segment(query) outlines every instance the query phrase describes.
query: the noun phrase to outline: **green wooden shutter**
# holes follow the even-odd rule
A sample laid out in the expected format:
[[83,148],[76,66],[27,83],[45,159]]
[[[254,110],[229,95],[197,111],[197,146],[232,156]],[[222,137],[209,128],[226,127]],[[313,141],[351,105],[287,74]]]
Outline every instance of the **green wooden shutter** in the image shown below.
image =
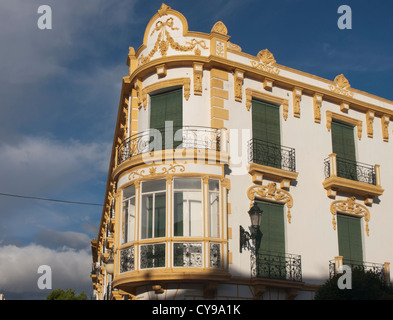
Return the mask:
[[281,254],[285,254],[285,243],[284,220],[284,214],[283,205],[281,204],[266,202],[262,202],[258,201],[257,203],[259,207],[263,212],[261,220],[260,230],[261,230],[263,236],[261,242],[258,252],[269,252]]
[[[182,128],[182,89],[177,89],[177,90],[166,92],[159,94],[151,96],[150,126],[150,128],[154,128],[159,130],[162,136],[162,149],[165,149],[165,121],[173,121],[173,136],[176,131]],[[173,147],[176,148],[182,141],[173,141]],[[158,148],[158,144],[156,144],[156,151]]]
[[362,240],[361,231],[361,218],[349,216],[347,215],[337,214],[338,237],[339,247],[339,255],[343,256],[344,264],[361,264],[363,260]]
[[253,148],[254,162],[265,165],[281,168],[281,154],[280,121],[280,116],[279,107],[257,100],[252,100],[252,118],[253,140]]
[[356,157],[355,145],[354,136],[354,128],[351,126],[336,122],[333,121],[331,126],[332,136],[333,153],[337,154],[337,173],[339,177],[341,177],[353,180],[357,180]]

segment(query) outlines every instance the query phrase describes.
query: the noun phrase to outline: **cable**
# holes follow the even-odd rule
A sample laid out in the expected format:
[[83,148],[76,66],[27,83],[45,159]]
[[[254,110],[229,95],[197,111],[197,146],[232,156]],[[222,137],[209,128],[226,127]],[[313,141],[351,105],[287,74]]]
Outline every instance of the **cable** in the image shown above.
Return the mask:
[[0,193],[0,196],[4,196],[15,197],[19,198],[30,199],[46,201],[58,202],[72,204],[86,205],[97,206],[104,206],[101,204],[91,203],[85,202],[81,202],[62,200],[52,199],[36,197],[28,196],[16,195],[14,194]]

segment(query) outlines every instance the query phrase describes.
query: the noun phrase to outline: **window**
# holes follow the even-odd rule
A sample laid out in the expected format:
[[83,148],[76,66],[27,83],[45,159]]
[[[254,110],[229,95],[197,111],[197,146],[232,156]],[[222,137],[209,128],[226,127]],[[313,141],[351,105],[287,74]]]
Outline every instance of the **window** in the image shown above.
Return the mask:
[[173,206],[174,210],[174,236],[193,237],[198,237],[202,236],[203,230],[203,219],[201,182],[201,178],[176,178],[174,181],[174,202]]
[[[172,91],[152,95],[150,101],[151,105],[150,116],[150,129],[157,129],[161,135],[161,139],[154,135],[154,140],[153,144],[154,150],[170,149],[175,148],[182,143],[181,139],[177,139],[178,133],[175,140],[175,133],[182,128],[182,89],[177,89]],[[172,121],[174,127],[165,129],[165,121]],[[168,140],[166,142],[166,135]],[[172,144],[173,146],[167,145]]]
[[146,181],[142,182],[142,191],[141,222],[141,239],[147,239],[161,237],[165,237],[166,233],[166,179],[159,179],[161,180]]
[[284,208],[282,204],[275,203],[271,202],[259,201],[257,203],[259,207],[263,212],[262,216],[261,221],[260,229],[263,235],[263,237],[259,248],[259,252],[272,252],[281,254],[285,254],[285,243],[284,220]]
[[133,185],[128,187],[123,190],[123,208],[122,221],[123,221],[122,225],[121,242],[122,244],[134,241],[135,239],[135,209],[135,186]]
[[209,233],[210,237],[216,238],[220,237],[220,199],[219,192],[220,188],[219,184],[219,180],[211,179],[208,184],[209,192],[208,198],[209,204]]
[[284,218],[284,208],[282,204],[267,202],[262,202],[258,201],[257,203],[259,207],[263,212],[260,225],[260,229],[262,234],[262,239],[259,246],[257,255],[258,255],[257,259],[258,263],[257,268],[257,272],[258,276],[266,278],[273,278],[286,279],[285,241]]
[[337,214],[338,241],[339,243],[339,255],[343,257],[343,264],[362,264],[363,258],[362,240],[361,229],[361,218],[347,215],[343,214]]
[[349,125],[334,121],[333,121],[331,125],[332,139],[332,145],[333,151],[336,155],[337,167],[337,175],[340,177],[349,179],[353,180],[357,180],[356,155],[355,149],[354,132],[354,127]]
[[268,103],[253,99],[252,102],[252,127],[253,149],[252,151],[254,156],[253,158],[254,162],[264,165],[281,168],[281,148],[280,125],[279,107]]

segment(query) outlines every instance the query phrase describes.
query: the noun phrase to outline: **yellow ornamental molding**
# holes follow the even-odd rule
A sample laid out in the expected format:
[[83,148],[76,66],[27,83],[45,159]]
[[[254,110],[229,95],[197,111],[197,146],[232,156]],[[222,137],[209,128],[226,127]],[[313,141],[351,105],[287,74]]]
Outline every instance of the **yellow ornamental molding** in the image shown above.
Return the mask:
[[326,126],[329,132],[331,129],[331,124],[334,118],[335,119],[348,124],[352,125],[357,128],[357,135],[359,140],[361,140],[362,134],[362,130],[363,124],[361,120],[357,120],[340,114],[334,113],[330,111],[326,111]]
[[[150,37],[157,33],[158,35],[153,48],[146,56],[141,55],[138,60],[138,65],[140,66],[150,61],[153,56],[158,52],[163,57],[167,57],[168,49],[171,48],[176,51],[185,52],[194,50],[194,55],[201,55],[201,48],[208,49],[205,40],[198,40],[194,38],[187,42],[183,45],[175,41],[171,34],[171,31],[176,31],[181,29],[174,25],[174,21],[173,17],[170,17],[165,20],[160,20],[156,22],[153,30],[150,34]],[[166,11],[170,9],[169,6]],[[164,15],[162,14],[160,17]]]
[[375,115],[375,112],[370,110],[366,113],[367,135],[367,136],[371,138],[373,137],[373,123]]
[[194,95],[202,95],[202,84],[203,68],[203,64],[199,63],[194,63],[193,69],[194,91]]
[[281,105],[282,105],[283,109],[283,116],[284,120],[287,120],[288,114],[288,105],[289,103],[287,99],[277,97],[273,95],[262,92],[250,88],[246,88],[246,107],[248,111],[250,111],[252,104],[252,99],[255,98],[259,99],[276,104]]
[[275,65],[276,65],[276,61],[273,55],[268,49],[263,49],[265,50],[261,50],[257,55],[257,59],[258,57],[259,61],[251,60],[251,66],[260,70],[268,72],[273,74],[278,75],[280,71]]
[[367,207],[361,204],[355,202],[356,198],[354,197],[350,197],[345,200],[337,200],[332,202],[330,206],[330,211],[333,216],[332,222],[334,231],[336,228],[336,222],[335,217],[337,213],[347,214],[359,217],[364,217],[366,224],[366,233],[369,237],[369,228],[368,223],[370,219],[370,215],[369,211]]
[[218,22],[217,21],[211,30],[211,33],[215,32],[223,35],[227,35],[228,33],[228,32],[227,28],[223,22],[219,21]]
[[133,180],[141,178],[151,178],[159,176],[163,176],[176,173],[183,172],[185,171],[185,167],[182,165],[169,164],[169,165],[158,166],[156,165],[149,165],[145,167],[142,169],[131,172],[128,177],[129,180]]
[[302,96],[302,89],[298,88],[294,88],[293,91],[293,108],[294,116],[299,118],[300,116],[300,104]]
[[293,199],[289,192],[276,187],[278,186],[273,182],[266,185],[256,185],[249,187],[247,191],[247,195],[250,200],[250,207],[255,199],[259,199],[264,200],[285,204],[287,205],[287,218],[289,223],[291,223],[291,216],[290,209],[293,205]]
[[241,102],[242,100],[242,92],[244,75],[244,71],[236,69],[234,73],[234,92],[235,100]]
[[354,94],[353,92],[349,90],[350,86],[349,82],[346,77],[343,74],[337,75],[334,80],[334,85],[329,85],[329,90],[336,93],[346,96],[353,98]]
[[323,97],[321,94],[314,94],[313,101],[314,118],[314,122],[319,123],[320,123],[321,119],[321,108]]
[[381,118],[382,131],[383,141],[386,141],[386,143],[389,139],[389,133],[388,128],[390,120],[390,117],[387,115],[383,115]]

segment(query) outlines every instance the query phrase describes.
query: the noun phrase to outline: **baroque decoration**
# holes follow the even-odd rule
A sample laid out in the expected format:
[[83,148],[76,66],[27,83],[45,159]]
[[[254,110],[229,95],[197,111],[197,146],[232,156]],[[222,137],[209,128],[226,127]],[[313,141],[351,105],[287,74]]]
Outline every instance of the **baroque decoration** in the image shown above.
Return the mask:
[[260,51],[257,55],[258,61],[251,60],[251,66],[260,70],[268,72],[274,74],[278,75],[280,71],[276,66],[276,61],[273,55],[268,49],[265,49]]
[[[150,61],[156,52],[159,52],[162,57],[167,56],[167,52],[169,47],[177,51],[186,52],[194,50],[194,55],[201,55],[201,48],[206,49],[208,48],[204,40],[197,41],[194,37],[190,42],[186,42],[186,45],[182,45],[175,41],[173,37],[171,36],[170,31],[179,30],[179,28],[174,26],[174,21],[172,16],[164,21],[157,21],[153,30],[150,35],[151,36],[157,32],[158,32],[158,36],[154,46],[147,56],[142,55],[138,60],[140,66]],[[164,15],[164,13],[161,14]]]
[[351,91],[349,91],[350,86],[349,82],[346,77],[342,74],[339,75],[334,78],[334,85],[329,85],[329,90],[333,92],[347,96],[352,98],[354,95],[355,94]]
[[330,206],[330,210],[333,216],[332,222],[334,231],[336,228],[336,222],[335,217],[337,213],[342,213],[351,215],[359,217],[364,217],[366,224],[366,233],[369,237],[369,229],[368,224],[370,217],[369,211],[365,205],[359,204],[355,202],[356,198],[354,197],[350,197],[345,200],[337,200],[332,202]]
[[291,223],[291,216],[290,209],[293,205],[293,199],[289,192],[276,187],[278,186],[273,182],[265,186],[261,185],[255,185],[248,188],[247,193],[248,198],[251,200],[250,205],[251,207],[253,202],[256,198],[259,199],[266,200],[281,203],[287,205],[287,218],[289,223]]
[[139,170],[133,171],[130,173],[128,179],[130,180],[134,180],[140,178],[153,177],[170,174],[173,173],[182,172],[186,171],[184,165],[174,164],[170,164],[168,165],[159,166],[155,165],[150,165]]

